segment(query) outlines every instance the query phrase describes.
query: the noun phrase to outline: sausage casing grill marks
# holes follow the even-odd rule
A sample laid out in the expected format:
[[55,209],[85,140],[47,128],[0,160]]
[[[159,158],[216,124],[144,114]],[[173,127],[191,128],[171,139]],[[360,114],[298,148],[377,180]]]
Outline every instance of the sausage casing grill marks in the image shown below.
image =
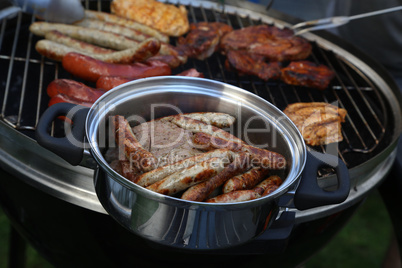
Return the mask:
[[123,149],[125,156],[130,163],[136,167],[139,171],[146,172],[151,170],[155,168],[156,159],[151,153],[145,150],[135,137],[129,124],[125,118],[121,116],[116,116],[114,121],[116,132],[115,139],[116,137],[116,143],[119,147]]
[[135,79],[153,76],[167,75],[171,75],[171,69],[168,64],[157,61],[151,61],[143,63],[138,62],[130,64],[117,64],[104,62],[82,54],[72,52],[65,55],[62,60],[63,68],[75,76],[90,82],[95,82],[102,76],[123,76],[131,79]]
[[96,19],[107,22],[112,23],[126,27],[128,27],[143,33],[147,35],[152,36],[156,38],[162,42],[168,43],[170,38],[166,35],[160,32],[151,27],[145,25],[134,21],[134,20],[127,19],[116,15],[104,12],[99,12],[90,10],[86,10],[85,13],[86,18],[95,19]]

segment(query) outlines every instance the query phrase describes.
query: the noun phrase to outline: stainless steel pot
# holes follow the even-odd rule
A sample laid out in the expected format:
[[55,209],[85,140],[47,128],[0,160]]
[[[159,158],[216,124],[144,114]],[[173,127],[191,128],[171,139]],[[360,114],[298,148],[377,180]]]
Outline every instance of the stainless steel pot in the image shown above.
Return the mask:
[[[66,104],[51,106],[42,116],[37,127],[37,140],[39,144],[59,155],[74,165],[80,164],[83,157],[84,145],[86,145],[97,164],[94,180],[97,195],[105,210],[117,221],[132,232],[155,242],[174,247],[190,249],[219,249],[242,244],[257,236],[270,226],[277,216],[279,211],[278,200],[286,194],[294,194],[295,206],[301,210],[324,205],[341,203],[347,198],[350,189],[348,171],[343,162],[335,156],[318,153],[308,156],[302,136],[290,119],[274,106],[260,97],[232,85],[206,79],[173,76],[147,78],[127,83],[104,94],[90,109]],[[287,160],[287,169],[279,174],[284,178],[283,184],[274,192],[266,197],[246,202],[222,204],[212,204],[201,202],[191,202],[153,192],[134,184],[114,171],[104,157],[105,150],[115,142],[109,137],[108,118],[113,115],[134,116],[147,120],[181,112],[206,112],[208,111],[229,113],[237,118],[237,122],[231,130],[237,137],[246,138],[254,144],[269,144],[269,149],[282,154]],[[335,167],[338,180],[338,189],[331,191],[321,189],[317,182],[317,170],[324,165]],[[65,115],[74,121],[72,130],[62,138],[51,137],[48,130],[52,122],[60,115]],[[252,129],[252,133],[244,132],[245,128]]]

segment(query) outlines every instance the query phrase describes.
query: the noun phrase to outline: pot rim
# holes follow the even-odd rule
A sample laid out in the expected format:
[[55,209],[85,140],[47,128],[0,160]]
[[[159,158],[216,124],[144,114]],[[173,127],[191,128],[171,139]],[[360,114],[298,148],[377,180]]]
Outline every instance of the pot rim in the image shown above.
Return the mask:
[[[263,203],[269,202],[281,196],[294,188],[297,184],[305,166],[307,155],[307,150],[301,134],[293,122],[280,110],[269,102],[258,96],[239,87],[214,80],[192,77],[168,76],[159,76],[139,79],[125,83],[116,87],[102,95],[92,106],[86,117],[85,127],[86,135],[90,148],[91,155],[97,163],[97,168],[101,168],[116,181],[130,190],[154,200],[165,203],[169,203],[181,207],[206,207],[215,209],[233,207],[240,208],[244,206],[259,206]],[[254,108],[255,112],[260,114],[270,121],[278,117],[280,120],[275,120],[275,127],[282,135],[286,140],[288,146],[292,145],[291,155],[292,159],[290,168],[289,166],[289,159],[287,159],[288,173],[280,187],[275,191],[267,196],[252,200],[240,202],[224,203],[209,203],[197,201],[190,201],[154,192],[138,185],[119,174],[110,167],[100,150],[97,140],[97,136],[99,124],[112,108],[113,104],[105,108],[104,104],[110,103],[110,99],[120,100],[129,93],[131,98],[135,95],[139,97],[144,95],[161,93],[166,92],[184,92],[181,90],[175,90],[168,87],[174,85],[181,85],[188,86],[187,94],[193,90],[193,87],[202,87],[202,93],[219,97],[238,102],[245,103]],[[263,108],[268,108],[275,113],[274,116]],[[241,96],[246,96],[249,100],[247,101]],[[265,107],[259,107],[255,104],[259,104]],[[150,89],[147,85],[154,86]],[[156,86],[160,88],[153,88]]]

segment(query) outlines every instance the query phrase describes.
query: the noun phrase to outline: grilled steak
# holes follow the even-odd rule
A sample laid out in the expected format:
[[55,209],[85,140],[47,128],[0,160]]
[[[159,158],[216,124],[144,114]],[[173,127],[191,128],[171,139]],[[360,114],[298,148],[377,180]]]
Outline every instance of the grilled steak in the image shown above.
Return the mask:
[[158,162],[157,166],[162,166],[168,164],[174,163],[186,158],[202,153],[202,152],[192,147],[191,142],[193,134],[191,131],[183,129],[172,123],[164,120],[157,120],[141,124],[133,128],[134,134],[143,147],[145,149],[153,154],[157,158]]
[[259,25],[255,26],[251,26],[230,32],[224,36],[221,41],[221,47],[224,51],[239,50],[249,53],[261,55],[272,61],[286,61],[307,59],[306,58],[310,55],[312,48],[309,42],[305,39],[294,35],[292,30],[288,29],[280,29],[274,26],[264,25]]
[[183,54],[187,56],[192,58],[196,58],[200,60],[204,60],[213,54],[219,47],[219,43],[222,37],[233,30],[233,28],[225,23],[217,22],[199,22],[201,23],[191,24],[190,27],[190,32],[184,37],[178,37],[178,50]]
[[281,78],[285,83],[293,85],[298,85],[315,88],[322,90],[326,89],[331,81],[334,77],[334,72],[326,66],[322,64],[318,65],[312,62],[306,61],[295,61],[297,62],[292,62],[286,67],[281,69]]
[[254,75],[265,81],[272,79],[278,79],[281,75],[280,64],[277,62],[273,62],[271,63],[266,61],[266,57],[258,54],[246,53],[242,51],[236,50],[231,50],[227,52],[227,60],[225,63],[225,67],[230,70],[230,69],[234,69],[238,71],[240,75]]

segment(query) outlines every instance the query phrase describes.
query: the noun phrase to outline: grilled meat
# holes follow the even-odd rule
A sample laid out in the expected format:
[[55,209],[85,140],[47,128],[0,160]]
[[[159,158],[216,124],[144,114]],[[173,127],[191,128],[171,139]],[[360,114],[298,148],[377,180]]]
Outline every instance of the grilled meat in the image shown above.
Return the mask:
[[315,88],[322,90],[326,89],[331,81],[334,77],[334,72],[326,66],[322,64],[318,65],[312,62],[306,61],[296,61],[291,63],[286,67],[281,69],[281,78],[285,83],[293,85],[298,85]]
[[233,28],[225,23],[217,22],[199,22],[201,23],[190,24],[190,32],[184,37],[179,37],[178,40],[179,45],[178,48],[185,55],[192,58],[196,58],[200,60],[204,60],[210,56],[216,51],[218,50],[220,41],[223,36],[233,30]]
[[265,57],[261,55],[256,54],[246,53],[242,51],[234,50],[229,50],[227,53],[227,60],[225,63],[226,69],[234,69],[238,71],[240,75],[253,75],[257,76],[261,79],[266,81],[270,79],[275,79],[280,78],[281,74],[280,65],[278,62],[267,62]]
[[294,36],[293,31],[289,29],[280,29],[274,26],[266,25],[259,25],[255,26],[251,26],[230,32],[223,37],[221,41],[221,48],[227,52],[231,50],[240,50],[246,52],[264,56],[271,61],[288,61],[305,59],[310,55],[312,48],[309,42],[302,37]]
[[138,22],[159,30],[161,32],[170,36],[181,36],[189,30],[189,24],[187,16],[187,12],[184,6],[175,7],[174,5],[162,3],[154,0],[113,0],[111,4],[111,10],[115,15],[131,19]]
[[309,103],[296,103],[288,105],[284,111],[284,112],[295,124],[301,133],[306,143],[306,144],[314,146],[327,144],[342,141],[343,137],[341,131],[341,123],[344,122],[347,112],[346,110],[330,104],[322,102],[313,102]]
[[143,147],[154,155],[158,161],[158,166],[174,163],[184,159],[201,153],[202,152],[192,147],[190,142],[193,136],[192,132],[179,127],[175,124],[164,120],[155,120],[153,121],[141,124],[133,128],[133,132]]

